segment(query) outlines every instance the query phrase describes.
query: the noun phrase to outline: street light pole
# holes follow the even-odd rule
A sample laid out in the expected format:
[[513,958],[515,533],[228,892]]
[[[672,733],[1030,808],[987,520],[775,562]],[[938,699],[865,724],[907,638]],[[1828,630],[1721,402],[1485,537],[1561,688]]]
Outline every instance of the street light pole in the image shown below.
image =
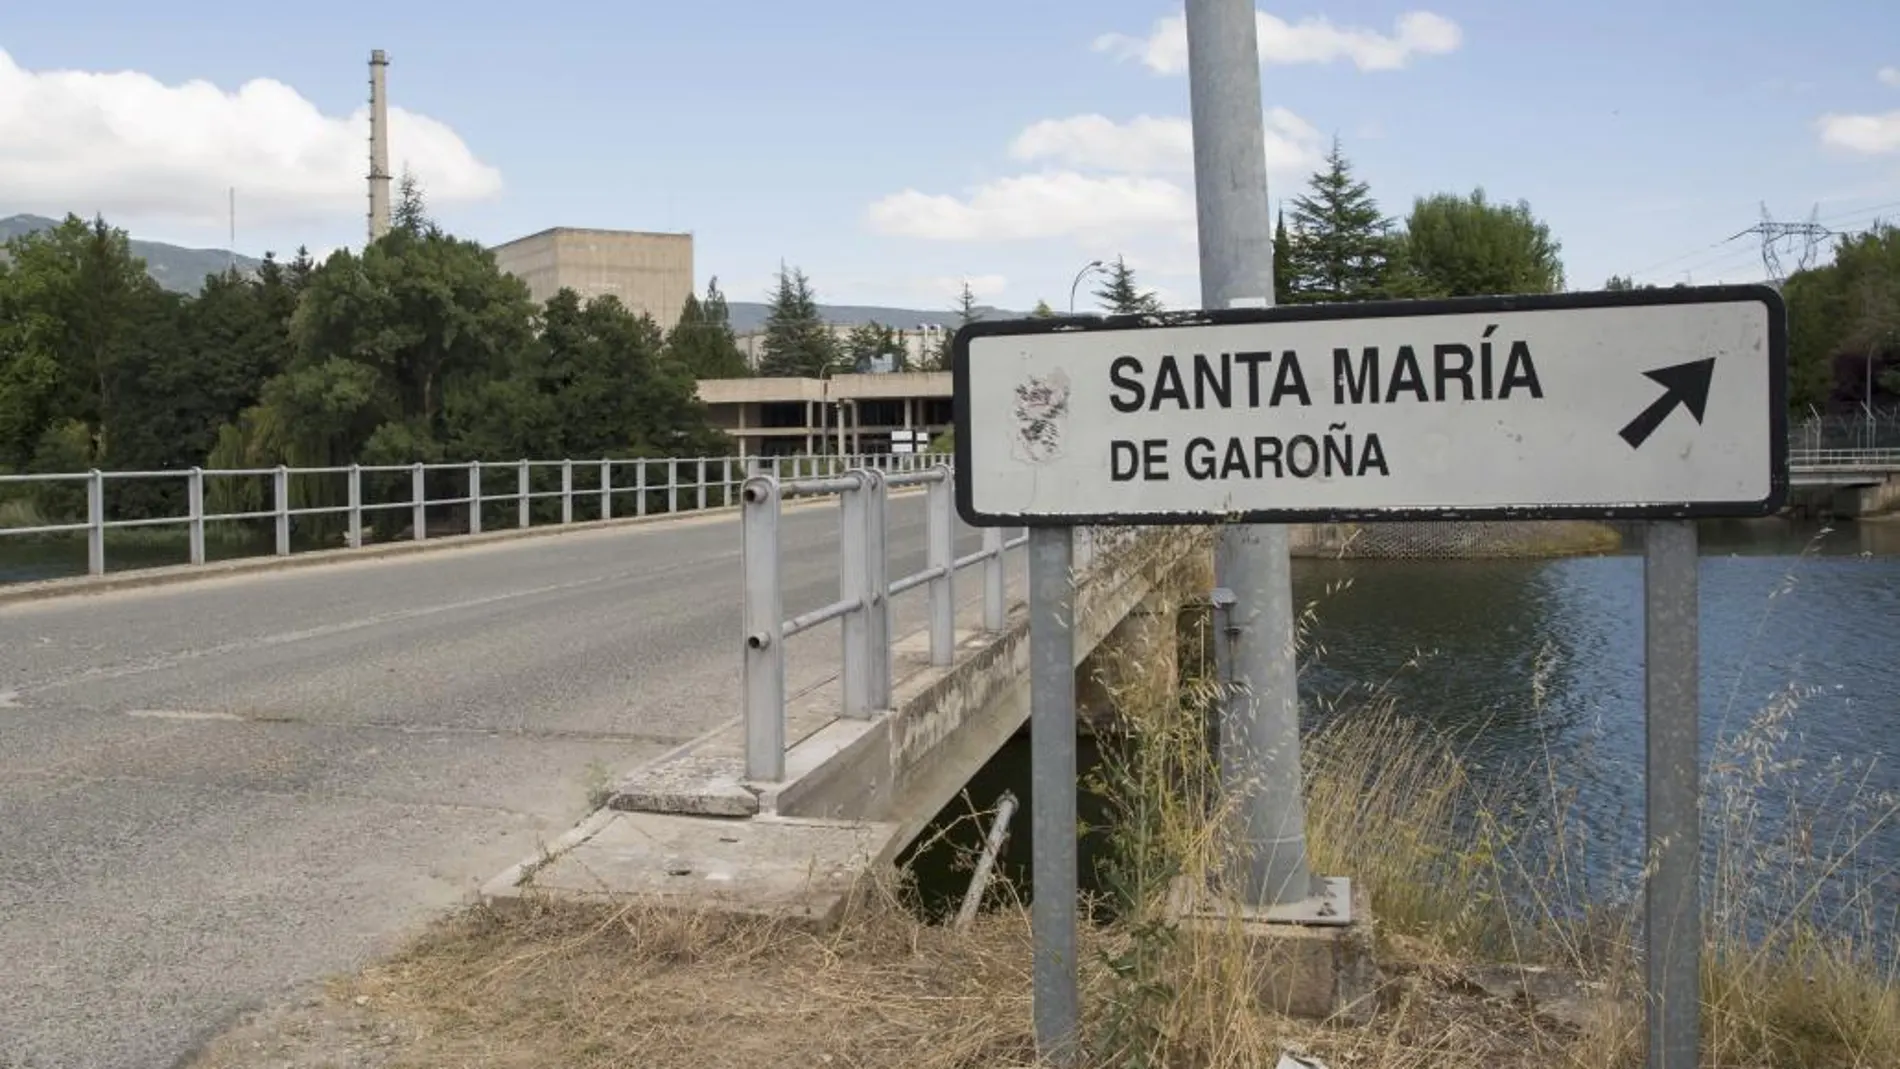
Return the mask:
[[[1228,875],[1231,890],[1253,906],[1292,905],[1313,897],[1313,884],[1306,857],[1295,662],[1295,637],[1287,528],[1279,525],[1223,525],[1215,551],[1217,595],[1226,605],[1226,664],[1220,740],[1223,788],[1239,799],[1239,853]],[[1202,308],[1213,310],[1273,304],[1273,248],[1265,157],[1260,68],[1254,0],[1186,0],[1185,6]]]
[[1074,314],[1076,292],[1080,282],[1089,272],[1100,269],[1105,266],[1101,260],[1092,260],[1079,271],[1073,280],[1069,297],[1069,313]]

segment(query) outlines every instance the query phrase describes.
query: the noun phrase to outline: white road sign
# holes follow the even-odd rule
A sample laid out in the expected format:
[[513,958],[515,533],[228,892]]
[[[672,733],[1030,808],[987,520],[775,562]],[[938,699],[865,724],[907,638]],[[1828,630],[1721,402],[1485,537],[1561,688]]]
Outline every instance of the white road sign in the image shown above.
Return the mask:
[[1784,304],[1772,288],[1744,286],[1183,313],[1153,317],[980,321],[959,331],[954,346],[960,511],[977,525],[1375,519],[1681,517],[1763,515],[1780,509],[1786,494],[1786,340]]

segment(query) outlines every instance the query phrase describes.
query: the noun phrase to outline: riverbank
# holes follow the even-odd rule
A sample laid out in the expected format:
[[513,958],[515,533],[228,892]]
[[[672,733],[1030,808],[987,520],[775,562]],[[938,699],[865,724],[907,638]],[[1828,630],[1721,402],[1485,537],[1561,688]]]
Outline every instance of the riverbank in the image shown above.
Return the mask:
[[[1250,998],[1247,954],[1218,932],[1191,937],[1170,923],[1164,902],[1172,881],[1213,871],[1226,845],[1224,814],[1205,805],[1215,766],[1205,731],[1205,633],[1188,624],[1175,650],[1126,651],[1133,664],[1181,664],[1184,686],[1161,686],[1162,673],[1128,674],[1115,699],[1130,730],[1086,785],[1109,812],[1101,899],[1084,937],[1084,1001],[1090,1065],[1262,1067],[1292,1046],[1341,1069],[1497,1066],[1608,1069],[1640,1065],[1643,1040],[1633,881],[1598,883],[1582,857],[1591,836],[1553,767],[1520,769],[1512,781],[1547,784],[1540,806],[1505,791],[1453,741],[1376,689],[1327,714],[1306,745],[1309,844],[1315,871],[1350,875],[1371,893],[1383,976],[1379,1014],[1366,1027],[1295,1021],[1260,1011]],[[872,886],[835,931],[662,912],[638,901],[591,908],[547,903],[508,913],[473,907],[441,922],[393,957],[334,983],[320,997],[249,1022],[206,1050],[199,1069],[246,1067],[542,1066],[1022,1065],[1031,1062],[1028,917],[1008,886],[992,892],[992,912],[967,934],[918,920],[917,891],[900,883]],[[1866,872],[1865,837],[1816,836],[1812,813],[1765,820],[1758,800],[1777,777],[1807,775],[1784,753],[1797,705],[1773,700],[1716,743],[1706,798],[1711,859],[1704,938],[1705,1064],[1766,1069],[1900,1065],[1900,998],[1877,926],[1814,912],[1814,889],[1845,872],[1891,880],[1891,866]],[[1893,798],[1857,796],[1867,831],[1893,823]],[[1533,706],[1556,681],[1540,666],[1522,681]]]

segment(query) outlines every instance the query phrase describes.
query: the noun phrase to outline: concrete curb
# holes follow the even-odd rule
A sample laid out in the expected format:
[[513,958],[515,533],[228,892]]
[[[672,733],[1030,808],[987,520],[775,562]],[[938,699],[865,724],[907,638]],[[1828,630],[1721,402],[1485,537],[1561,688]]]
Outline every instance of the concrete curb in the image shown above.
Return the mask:
[[[61,597],[93,595],[282,571],[328,564],[379,560],[439,550],[480,547],[551,536],[605,531],[671,522],[737,517],[739,505],[685,511],[488,531],[477,534],[456,534],[423,540],[373,544],[365,547],[311,550],[286,556],[249,557],[200,565],[174,565],[127,572],[0,585],[0,607]],[[798,498],[783,502],[782,510],[787,512],[807,510],[828,504],[829,498]],[[921,492],[919,488],[899,487],[889,493],[894,498]]]
[[509,867],[482,885],[476,896],[478,901],[489,905],[499,899],[516,899],[521,897],[524,887],[537,870],[591,838],[618,815],[617,811],[604,807],[594,811],[575,825],[548,843],[540,852]]

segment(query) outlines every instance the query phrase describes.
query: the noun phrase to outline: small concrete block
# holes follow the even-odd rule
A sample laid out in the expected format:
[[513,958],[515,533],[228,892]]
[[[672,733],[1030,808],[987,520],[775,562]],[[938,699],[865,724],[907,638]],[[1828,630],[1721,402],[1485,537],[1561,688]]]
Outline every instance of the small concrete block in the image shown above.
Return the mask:
[[639,771],[620,784],[607,805],[621,811],[724,817],[748,817],[758,813],[760,806],[758,794],[742,785],[743,761],[722,755],[686,754],[677,759]]
[[791,917],[820,926],[830,925],[896,828],[893,824],[778,820],[770,817],[739,821],[654,813],[618,813],[591,836],[535,871],[521,891],[573,898],[643,898],[663,904],[744,915]]
[[1184,880],[1177,882],[1170,895],[1169,914],[1184,930],[1244,939],[1258,987],[1256,994],[1262,1008],[1291,1017],[1362,1024],[1370,1020],[1377,1007],[1378,975],[1368,898],[1362,886],[1349,886],[1350,923],[1299,923],[1270,918],[1272,913],[1296,913],[1300,910],[1268,910],[1224,901]]

